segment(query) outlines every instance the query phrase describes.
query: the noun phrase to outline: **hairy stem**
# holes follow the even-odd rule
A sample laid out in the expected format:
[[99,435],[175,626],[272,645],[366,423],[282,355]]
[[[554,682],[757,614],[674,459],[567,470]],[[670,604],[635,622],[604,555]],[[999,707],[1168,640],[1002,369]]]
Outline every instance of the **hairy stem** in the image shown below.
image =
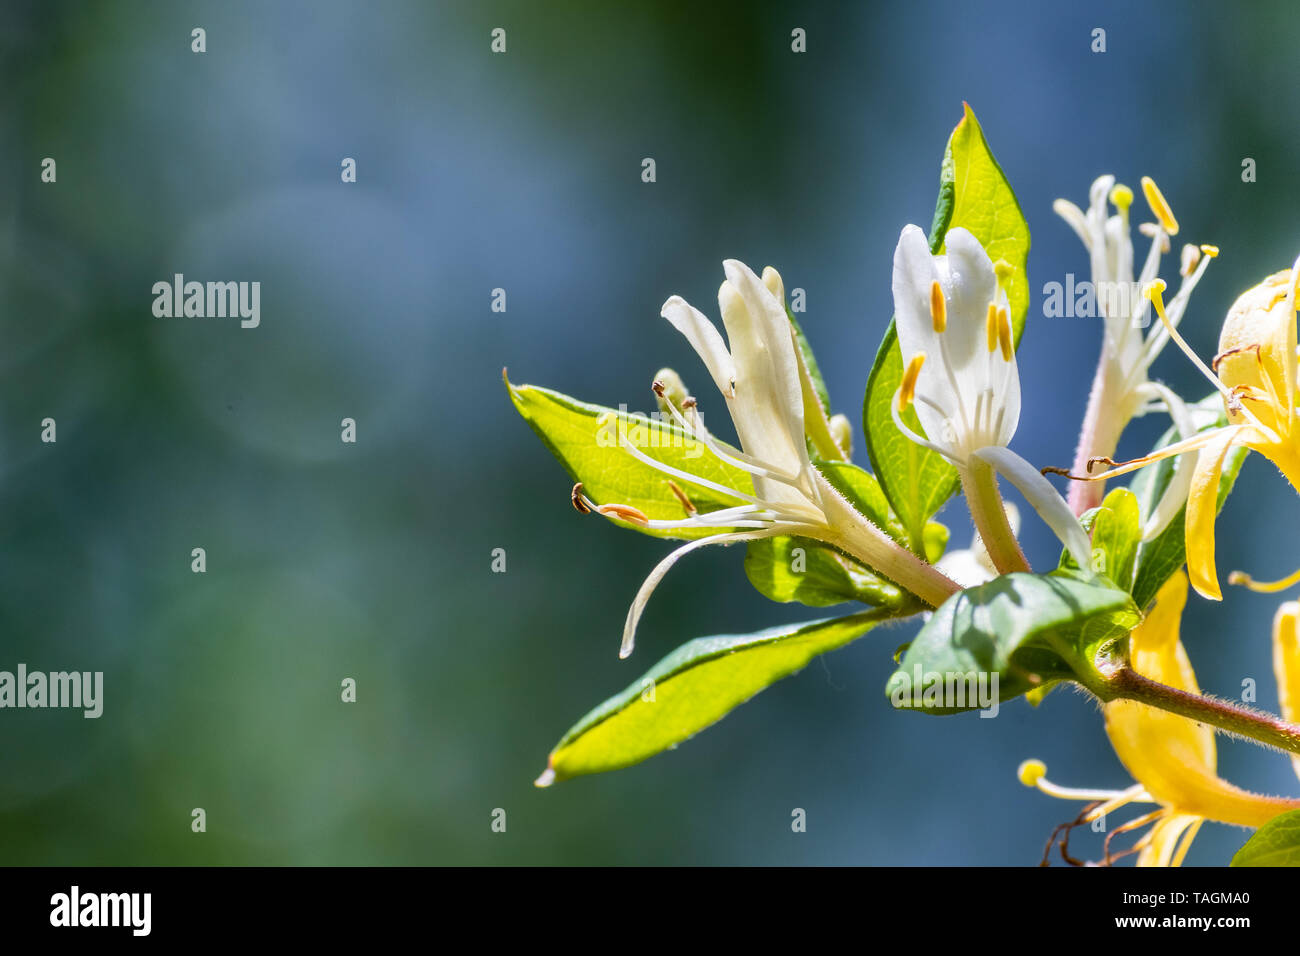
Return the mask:
[[827,519],[836,532],[834,539],[829,541],[933,607],[937,607],[961,587],[936,568],[899,544],[857,510],[823,477],[819,476],[818,487]]
[[[1102,354],[1099,359],[1078,441],[1072,470],[1074,474],[1088,474],[1088,460],[1097,457],[1112,457],[1116,448],[1125,423],[1117,413],[1111,398],[1111,364],[1107,359],[1107,344],[1103,342]],[[1101,504],[1104,496],[1105,481],[1073,481],[1069,487],[1068,502],[1076,517]]]
[[968,507],[977,530],[993,564],[1002,573],[1030,571],[1030,567],[1010,526],[993,469],[988,463],[973,457],[968,465],[958,469]]
[[1192,693],[1146,678],[1127,665],[1088,688],[1104,700],[1126,699],[1138,702],[1213,726],[1223,731],[1296,755],[1300,755],[1300,726],[1270,714],[1228,701]]

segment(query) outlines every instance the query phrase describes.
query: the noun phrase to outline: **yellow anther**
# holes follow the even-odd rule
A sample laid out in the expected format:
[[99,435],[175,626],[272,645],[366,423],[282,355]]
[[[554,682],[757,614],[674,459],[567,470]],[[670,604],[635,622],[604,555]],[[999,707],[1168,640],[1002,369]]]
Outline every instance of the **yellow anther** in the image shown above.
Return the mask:
[[1134,195],[1131,189],[1125,185],[1121,184],[1116,184],[1112,189],[1110,193],[1110,200],[1123,214],[1127,214],[1133,200]]
[[1218,246],[1203,244],[1199,247],[1200,251],[1208,257],[1213,258],[1217,257],[1220,251]]
[[1165,315],[1163,299],[1163,293],[1167,287],[1165,281],[1157,277],[1145,287],[1142,294],[1151,301],[1158,315],[1163,319]]
[[1012,332],[1007,309],[999,309],[997,315],[997,333],[998,341],[1004,361],[1010,362],[1013,356]]
[[925,352],[918,352],[913,356],[905,370],[899,391],[899,411],[904,411],[911,406],[915,396],[915,390],[918,378],[926,357]]
[[1022,762],[1019,766],[1017,773],[1020,782],[1027,787],[1036,787],[1041,779],[1045,776],[1047,769],[1045,763],[1036,759],[1030,759]]
[[1149,176],[1144,176],[1141,181],[1145,197],[1153,213],[1157,218],[1166,232],[1172,236],[1178,234],[1179,226],[1168,203],[1156,184]]
[[938,333],[944,332],[946,327],[946,301],[942,286],[938,280],[933,280],[931,288],[930,307],[934,331]]
[[1183,247],[1181,254],[1180,273],[1183,277],[1189,276],[1195,268],[1201,257],[1201,252],[1195,245],[1188,244]]
[[995,303],[990,303],[988,307],[986,323],[987,349],[991,353],[997,348],[998,342],[998,309]]

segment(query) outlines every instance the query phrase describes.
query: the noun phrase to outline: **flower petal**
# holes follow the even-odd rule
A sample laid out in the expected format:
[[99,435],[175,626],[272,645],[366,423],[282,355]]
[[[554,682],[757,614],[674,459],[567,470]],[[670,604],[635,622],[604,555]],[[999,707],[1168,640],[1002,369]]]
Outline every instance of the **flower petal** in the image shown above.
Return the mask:
[[[944,284],[947,295],[949,320],[944,336],[949,359],[957,371],[968,407],[972,408],[980,387],[987,384],[986,318],[989,304],[998,300],[998,286],[991,259],[975,236],[964,228],[954,227],[945,234],[946,257],[940,257],[939,270],[947,273]],[[962,370],[969,370],[969,375],[962,376]]]
[[1172,814],[1163,817],[1154,825],[1148,835],[1148,841],[1139,855],[1136,865],[1140,867],[1180,867],[1195,836],[1203,822],[1203,818],[1192,814]]
[[1202,596],[1214,600],[1222,600],[1215,562],[1215,522],[1218,510],[1218,495],[1220,479],[1226,458],[1234,443],[1240,439],[1243,426],[1224,428],[1200,449],[1188,494],[1186,514],[1185,540],[1188,572],[1192,585]]
[[1079,567],[1090,568],[1091,542],[1067,502],[1043,475],[1022,457],[1005,447],[990,446],[977,450],[974,454],[992,466],[1020,491],[1070,552]]
[[924,352],[927,357],[917,380],[916,393],[929,397],[930,403],[918,402],[913,406],[927,437],[935,444],[949,446],[955,438],[960,399],[953,385],[954,380],[943,366],[939,336],[934,330],[930,307],[931,291],[934,281],[941,281],[940,272],[923,231],[917,225],[908,225],[901,232],[893,259],[892,290],[895,314],[895,325],[904,366],[918,353]]
[[[1278,690],[1281,717],[1293,723],[1300,723],[1300,626],[1300,605],[1295,602],[1286,602],[1279,607],[1274,620],[1273,630],[1274,652],[1273,664]],[[1296,774],[1300,777],[1300,755],[1291,757]]]
[[[1159,802],[1180,812],[1235,825],[1257,827],[1283,812],[1300,807],[1300,800],[1266,796],[1239,789],[1217,776],[1213,729],[1191,719],[1129,700],[1115,700],[1104,705],[1106,729],[1117,756],[1137,781]],[[1200,693],[1193,670],[1179,639],[1179,620],[1186,602],[1188,584],[1180,572],[1169,579],[1157,595],[1155,606],[1130,636],[1130,657],[1134,668],[1145,677],[1191,693]]]
[[728,348],[716,326],[701,312],[688,304],[680,296],[672,296],[664,304],[660,314],[685,336],[705,364],[720,392],[729,399],[735,396],[734,386],[736,371]]
[[736,400],[730,404],[733,418],[744,452],[786,474],[800,474],[808,464],[804,430],[803,394],[790,324],[783,307],[750,268],[734,259],[723,262],[727,277],[719,292],[719,302],[736,369]]

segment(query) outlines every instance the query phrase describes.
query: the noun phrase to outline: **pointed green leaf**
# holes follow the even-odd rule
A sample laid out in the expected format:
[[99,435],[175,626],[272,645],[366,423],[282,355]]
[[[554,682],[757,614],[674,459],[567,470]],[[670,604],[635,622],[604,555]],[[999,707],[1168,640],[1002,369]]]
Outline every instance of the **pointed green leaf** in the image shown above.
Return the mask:
[[[964,117],[951,135],[942,165],[939,197],[930,236],[932,252],[941,252],[948,228],[965,227],[980,241],[994,262],[1002,258],[1014,268],[1007,287],[1012,323],[1017,344],[1023,327],[1029,300],[1026,266],[1030,240],[1028,227],[1011,187],[989,148],[977,120],[967,104]],[[890,409],[903,374],[903,360],[891,319],[870,374],[863,408],[868,452],[875,474],[908,532],[915,551],[920,551],[925,523],[959,487],[956,471],[940,456],[911,442],[895,427]],[[919,435],[924,432],[911,408],[902,417]]]
[[[1185,504],[1165,529],[1153,539],[1142,544],[1137,555],[1137,565],[1132,593],[1138,607],[1146,609],[1165,582],[1185,564]],[[1143,516],[1150,515],[1172,477],[1174,470],[1174,459],[1165,459],[1137,472],[1131,487],[1136,496]],[[1220,477],[1217,506],[1221,510],[1236,481],[1248,452],[1245,447],[1236,447],[1229,452]],[[1221,398],[1216,391],[1193,407],[1199,412],[1216,415],[1201,431],[1226,424]],[[1162,448],[1179,438],[1174,428],[1169,428],[1152,450]],[[1195,467],[1195,457],[1185,455],[1183,467]]]
[[1086,666],[1134,627],[1140,618],[1129,595],[1103,579],[1075,571],[1058,571],[1048,575],[1012,573],[952,596],[933,613],[911,644],[885,690],[896,706],[944,715],[975,708],[974,702],[960,703],[950,698],[926,699],[924,691],[958,676],[970,680],[983,675],[990,690],[992,674],[998,675],[998,700],[1005,701],[1075,675],[1077,667]]
[[[675,519],[685,517],[684,507],[671,490],[669,476],[637,460],[618,444],[623,436],[649,457],[730,489],[753,495],[753,484],[748,474],[720,460],[701,443],[671,423],[579,401],[555,391],[529,385],[515,386],[506,381],[514,406],[575,480],[583,483],[586,495],[599,504],[615,503],[633,506],[652,519]],[[677,482],[699,511],[709,511],[744,503],[711,489],[678,478]],[[716,534],[727,529],[657,530],[621,521],[624,526],[655,537],[690,539]]]
[[679,647],[628,688],[595,708],[568,731],[554,749],[540,784],[631,766],[682,742],[712,724],[774,682],[801,670],[815,657],[854,641],[891,614],[880,609],[846,617],[778,627],[751,634],[698,638]]
[[1275,817],[1259,829],[1233,857],[1230,863],[1231,867],[1300,867],[1300,810],[1294,810]]
[[[1132,589],[1136,558],[1141,539],[1141,526],[1138,499],[1128,488],[1116,488],[1109,492],[1100,506],[1085,513],[1080,519],[1083,526],[1091,534],[1092,548],[1092,571],[1104,575],[1119,587],[1127,591]],[[1064,550],[1059,563],[1061,568],[1078,568],[1068,550]]]

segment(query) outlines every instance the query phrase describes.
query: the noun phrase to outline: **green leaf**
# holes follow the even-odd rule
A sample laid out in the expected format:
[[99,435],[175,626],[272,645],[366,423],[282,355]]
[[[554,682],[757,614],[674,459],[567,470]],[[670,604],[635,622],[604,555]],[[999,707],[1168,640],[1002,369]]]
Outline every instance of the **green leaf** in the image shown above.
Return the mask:
[[[903,608],[909,599],[907,593],[860,562],[821,542],[799,537],[782,536],[749,542],[745,563],[746,573],[752,585],[764,596],[779,602],[797,601],[809,606],[822,607],[853,600],[873,606]],[[816,465],[826,478],[855,508],[902,545],[908,546],[906,531],[891,509],[876,479],[868,472],[849,463],[817,461]],[[940,523],[929,521],[924,533],[927,560],[932,563],[942,556],[948,537],[948,529]]]
[[[1132,593],[1139,608],[1146,608],[1154,599],[1160,588],[1185,562],[1185,504],[1165,529],[1153,539],[1142,544],[1138,552],[1136,573]],[[1174,460],[1166,459],[1138,471],[1131,485],[1143,515],[1149,515],[1167,486],[1174,472]],[[1221,510],[1235,483],[1248,452],[1245,447],[1236,447],[1229,452],[1222,471],[1218,492],[1217,507]],[[1216,391],[1197,404],[1196,409],[1217,411],[1220,417],[1200,430],[1226,425],[1226,416],[1222,414],[1222,400]],[[1162,448],[1179,438],[1175,429],[1169,428],[1152,450]],[[1185,456],[1184,467],[1195,467],[1195,457]]]
[[885,690],[896,706],[945,715],[975,708],[974,702],[941,697],[927,700],[923,692],[958,676],[972,679],[985,674],[991,691],[991,675],[998,675],[998,700],[1005,701],[1077,675],[1080,670],[1095,670],[1095,661],[1138,622],[1140,616],[1129,595],[1103,579],[1075,571],[1058,571],[1048,575],[1012,573],[952,596],[932,614],[912,643]]
[[[505,381],[515,407],[575,480],[583,483],[585,493],[598,504],[615,503],[633,506],[652,519],[684,518],[684,507],[670,489],[669,476],[637,460],[618,444],[622,433],[649,457],[720,485],[752,495],[753,483],[746,473],[722,461],[702,444],[671,423],[582,402],[552,390],[529,385],[515,386]],[[684,480],[676,480],[698,510],[708,511],[744,503],[718,492]],[[709,528],[678,530],[647,529],[625,521],[621,525],[655,537],[693,539],[729,530]]]
[[1232,858],[1230,867],[1300,867],[1300,810],[1294,810],[1277,816],[1261,827]]
[[[1092,571],[1104,575],[1125,591],[1131,590],[1134,580],[1135,563],[1141,539],[1140,511],[1137,497],[1128,488],[1117,488],[1108,493],[1101,506],[1085,513],[1080,519],[1085,530],[1091,531],[1092,549]],[[1061,568],[1078,568],[1068,550],[1064,550],[1059,563]]]
[[[1004,174],[994,158],[969,105],[949,140],[941,171],[940,192],[930,236],[931,251],[941,253],[948,228],[966,227],[982,244],[994,262],[1002,258],[1014,268],[1007,289],[1014,335],[1017,343],[1023,329],[1029,298],[1026,264],[1030,241],[1028,226]],[[939,510],[960,485],[955,469],[940,456],[908,440],[894,425],[890,408],[903,375],[903,362],[892,319],[870,372],[864,404],[864,420],[868,452],[873,469],[918,552],[926,520]],[[902,417],[919,435],[924,432],[911,408]]]
[[858,638],[892,614],[887,611],[875,610],[835,619],[772,628],[752,634],[705,637],[687,642],[655,665],[643,677],[587,714],[565,734],[550,755],[548,771],[538,783],[626,768],[674,746],[711,725],[773,683],[802,669],[816,656],[838,648]]

